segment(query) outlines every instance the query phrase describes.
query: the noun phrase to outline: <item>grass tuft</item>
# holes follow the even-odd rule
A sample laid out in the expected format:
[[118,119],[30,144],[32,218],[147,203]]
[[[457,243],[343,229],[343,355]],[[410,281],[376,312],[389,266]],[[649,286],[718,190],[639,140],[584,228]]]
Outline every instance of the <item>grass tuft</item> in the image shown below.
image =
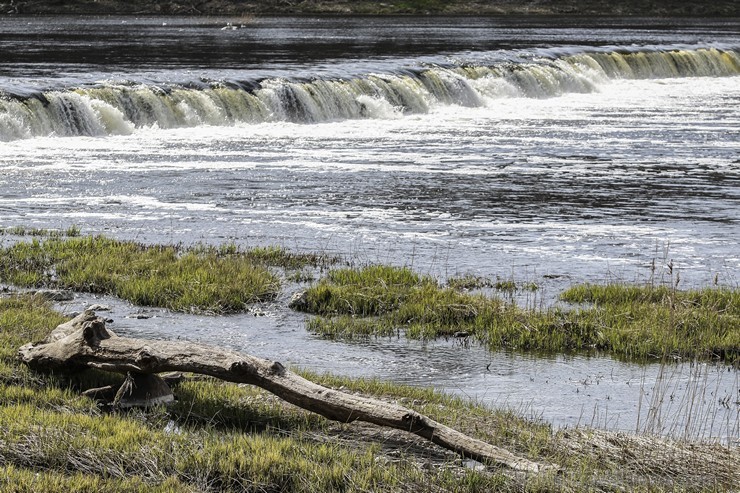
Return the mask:
[[64,231],[53,229],[32,228],[21,226],[16,226],[4,228],[0,228],[0,235],[22,236],[43,237],[59,238],[64,236],[71,237],[76,237],[81,235],[81,228],[73,224]]
[[55,238],[16,243],[0,250],[0,280],[23,287],[52,287],[115,295],[139,305],[156,306],[187,312],[226,313],[244,311],[248,304],[273,300],[280,291],[280,278],[269,269],[274,266],[290,269],[331,262],[332,258],[320,255],[292,253],[277,247],[257,248],[241,252],[236,246],[182,248],[175,246],[150,246],[98,236],[94,237],[76,237],[71,230],[67,239]]
[[[495,297],[459,291],[480,284],[480,279],[461,278],[443,287],[433,279],[420,276],[405,268],[373,266],[359,269],[343,269],[331,272],[306,292],[304,310],[320,316],[309,322],[309,330],[335,338],[393,335],[403,330],[408,337],[421,339],[462,335],[476,337],[493,349],[503,348],[543,352],[604,351],[622,358],[638,359],[661,358],[710,358],[736,364],[740,359],[740,291],[723,288],[708,288],[691,291],[680,291],[665,287],[610,285],[603,286],[585,285],[575,286],[562,294],[561,299],[571,303],[591,303],[585,306],[524,309]],[[537,289],[533,282],[518,288],[512,281],[510,289]],[[506,286],[493,286],[504,291]]]

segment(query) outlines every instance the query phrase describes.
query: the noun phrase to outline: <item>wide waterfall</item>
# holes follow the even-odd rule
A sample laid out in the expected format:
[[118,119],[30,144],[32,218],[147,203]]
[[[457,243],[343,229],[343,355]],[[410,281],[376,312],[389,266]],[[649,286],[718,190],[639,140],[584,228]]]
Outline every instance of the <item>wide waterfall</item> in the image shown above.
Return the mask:
[[498,98],[547,98],[569,93],[594,92],[611,80],[692,77],[720,77],[740,75],[740,51],[733,48],[630,48],[603,50],[565,50],[561,53],[541,53],[530,57],[517,56],[490,64],[472,63],[436,64],[343,78],[265,78],[258,80],[238,80],[202,81],[184,83],[100,82],[20,94],[0,91],[0,140],[12,140],[43,136],[90,136],[130,134],[138,128],[170,128],[278,121],[308,123],[367,118],[396,118],[405,114],[424,113],[435,105],[456,105],[466,107],[493,106]]
[[[713,286],[740,287],[740,32],[735,19],[671,18],[408,16],[259,17],[222,30],[228,19],[202,16],[0,16],[0,245],[34,241],[32,234],[74,232],[154,245],[269,247],[341,257],[353,266],[400,265],[452,285],[486,286],[482,291],[525,308],[567,310],[558,295],[572,285],[615,283],[665,285],[680,290]],[[309,268],[281,276],[282,295],[241,315],[217,317],[135,306],[114,297],[80,294],[62,308],[67,313],[95,304],[109,305],[118,334],[151,339],[198,341],[257,355],[311,371],[430,387],[570,428],[587,425],[687,438],[700,437],[734,445],[739,435],[738,368],[667,358],[662,365],[613,359],[597,353],[546,355],[519,348],[493,353],[463,337],[418,342],[402,336],[327,339],[310,331],[306,315],[286,307],[292,294],[327,275]],[[202,277],[192,289],[207,289],[219,280]],[[675,330],[694,331],[693,320]]]

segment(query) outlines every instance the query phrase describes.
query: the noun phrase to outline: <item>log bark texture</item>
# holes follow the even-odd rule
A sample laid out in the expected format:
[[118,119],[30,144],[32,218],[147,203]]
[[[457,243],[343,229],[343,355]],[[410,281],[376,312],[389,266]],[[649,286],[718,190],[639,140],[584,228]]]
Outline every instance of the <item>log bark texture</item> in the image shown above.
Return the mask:
[[353,395],[321,386],[286,369],[281,363],[206,345],[180,341],[149,340],[119,337],[105,327],[105,320],[88,310],[71,321],[59,326],[43,341],[21,347],[19,353],[21,360],[32,368],[47,370],[70,370],[93,368],[112,372],[150,374],[173,371],[189,372],[207,375],[228,381],[256,385],[299,407],[337,421],[348,423],[358,420],[402,430],[421,436],[464,457],[521,471],[538,472],[555,467],[537,463],[500,448],[468,436],[403,406],[368,397]]

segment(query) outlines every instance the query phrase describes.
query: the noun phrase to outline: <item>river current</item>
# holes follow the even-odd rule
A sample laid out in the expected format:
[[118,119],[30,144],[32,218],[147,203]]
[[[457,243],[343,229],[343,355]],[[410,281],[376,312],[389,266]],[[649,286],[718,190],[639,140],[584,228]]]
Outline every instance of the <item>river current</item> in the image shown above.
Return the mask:
[[[525,303],[551,304],[562,287],[575,282],[666,280],[693,287],[716,283],[738,287],[740,274],[740,40],[736,20],[507,19],[433,18],[76,18],[0,17],[0,227],[66,228],[74,223],[84,232],[147,242],[275,244],[298,250],[339,253],[355,261],[401,264],[441,277],[466,274],[538,283],[540,291],[523,295]],[[585,424],[732,440],[738,433],[738,375],[721,367],[686,364],[669,366],[625,364],[602,358],[568,357],[539,358],[506,353],[494,354],[448,341],[423,343],[394,340],[348,343],[326,341],[306,333],[304,318],[279,305],[265,307],[266,317],[241,316],[213,319],[155,311],[152,319],[125,318],[137,309],[109,299],[122,330],[157,337],[184,337],[218,343],[315,370],[430,385],[493,404],[511,406],[559,425]],[[69,310],[91,301],[80,297]]]

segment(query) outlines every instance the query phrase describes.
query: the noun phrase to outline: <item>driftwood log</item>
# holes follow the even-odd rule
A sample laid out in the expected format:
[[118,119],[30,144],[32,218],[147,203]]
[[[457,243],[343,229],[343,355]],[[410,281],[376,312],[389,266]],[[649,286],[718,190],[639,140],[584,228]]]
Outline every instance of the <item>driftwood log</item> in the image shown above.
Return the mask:
[[[202,374],[228,381],[256,385],[297,406],[336,421],[347,423],[358,420],[402,430],[418,435],[467,458],[520,471],[539,472],[553,467],[537,463],[466,435],[405,407],[376,399],[349,394],[321,386],[286,369],[281,363],[205,345],[180,341],[162,341],[119,337],[105,327],[105,320],[88,310],[68,322],[57,327],[42,342],[24,345],[19,351],[20,359],[30,367],[42,370],[69,371],[90,368],[127,374],[130,388],[147,376],[155,376],[154,388],[162,386],[157,373],[176,371]],[[153,397],[165,402],[169,399],[165,391]],[[121,399],[120,389],[115,399]]]

